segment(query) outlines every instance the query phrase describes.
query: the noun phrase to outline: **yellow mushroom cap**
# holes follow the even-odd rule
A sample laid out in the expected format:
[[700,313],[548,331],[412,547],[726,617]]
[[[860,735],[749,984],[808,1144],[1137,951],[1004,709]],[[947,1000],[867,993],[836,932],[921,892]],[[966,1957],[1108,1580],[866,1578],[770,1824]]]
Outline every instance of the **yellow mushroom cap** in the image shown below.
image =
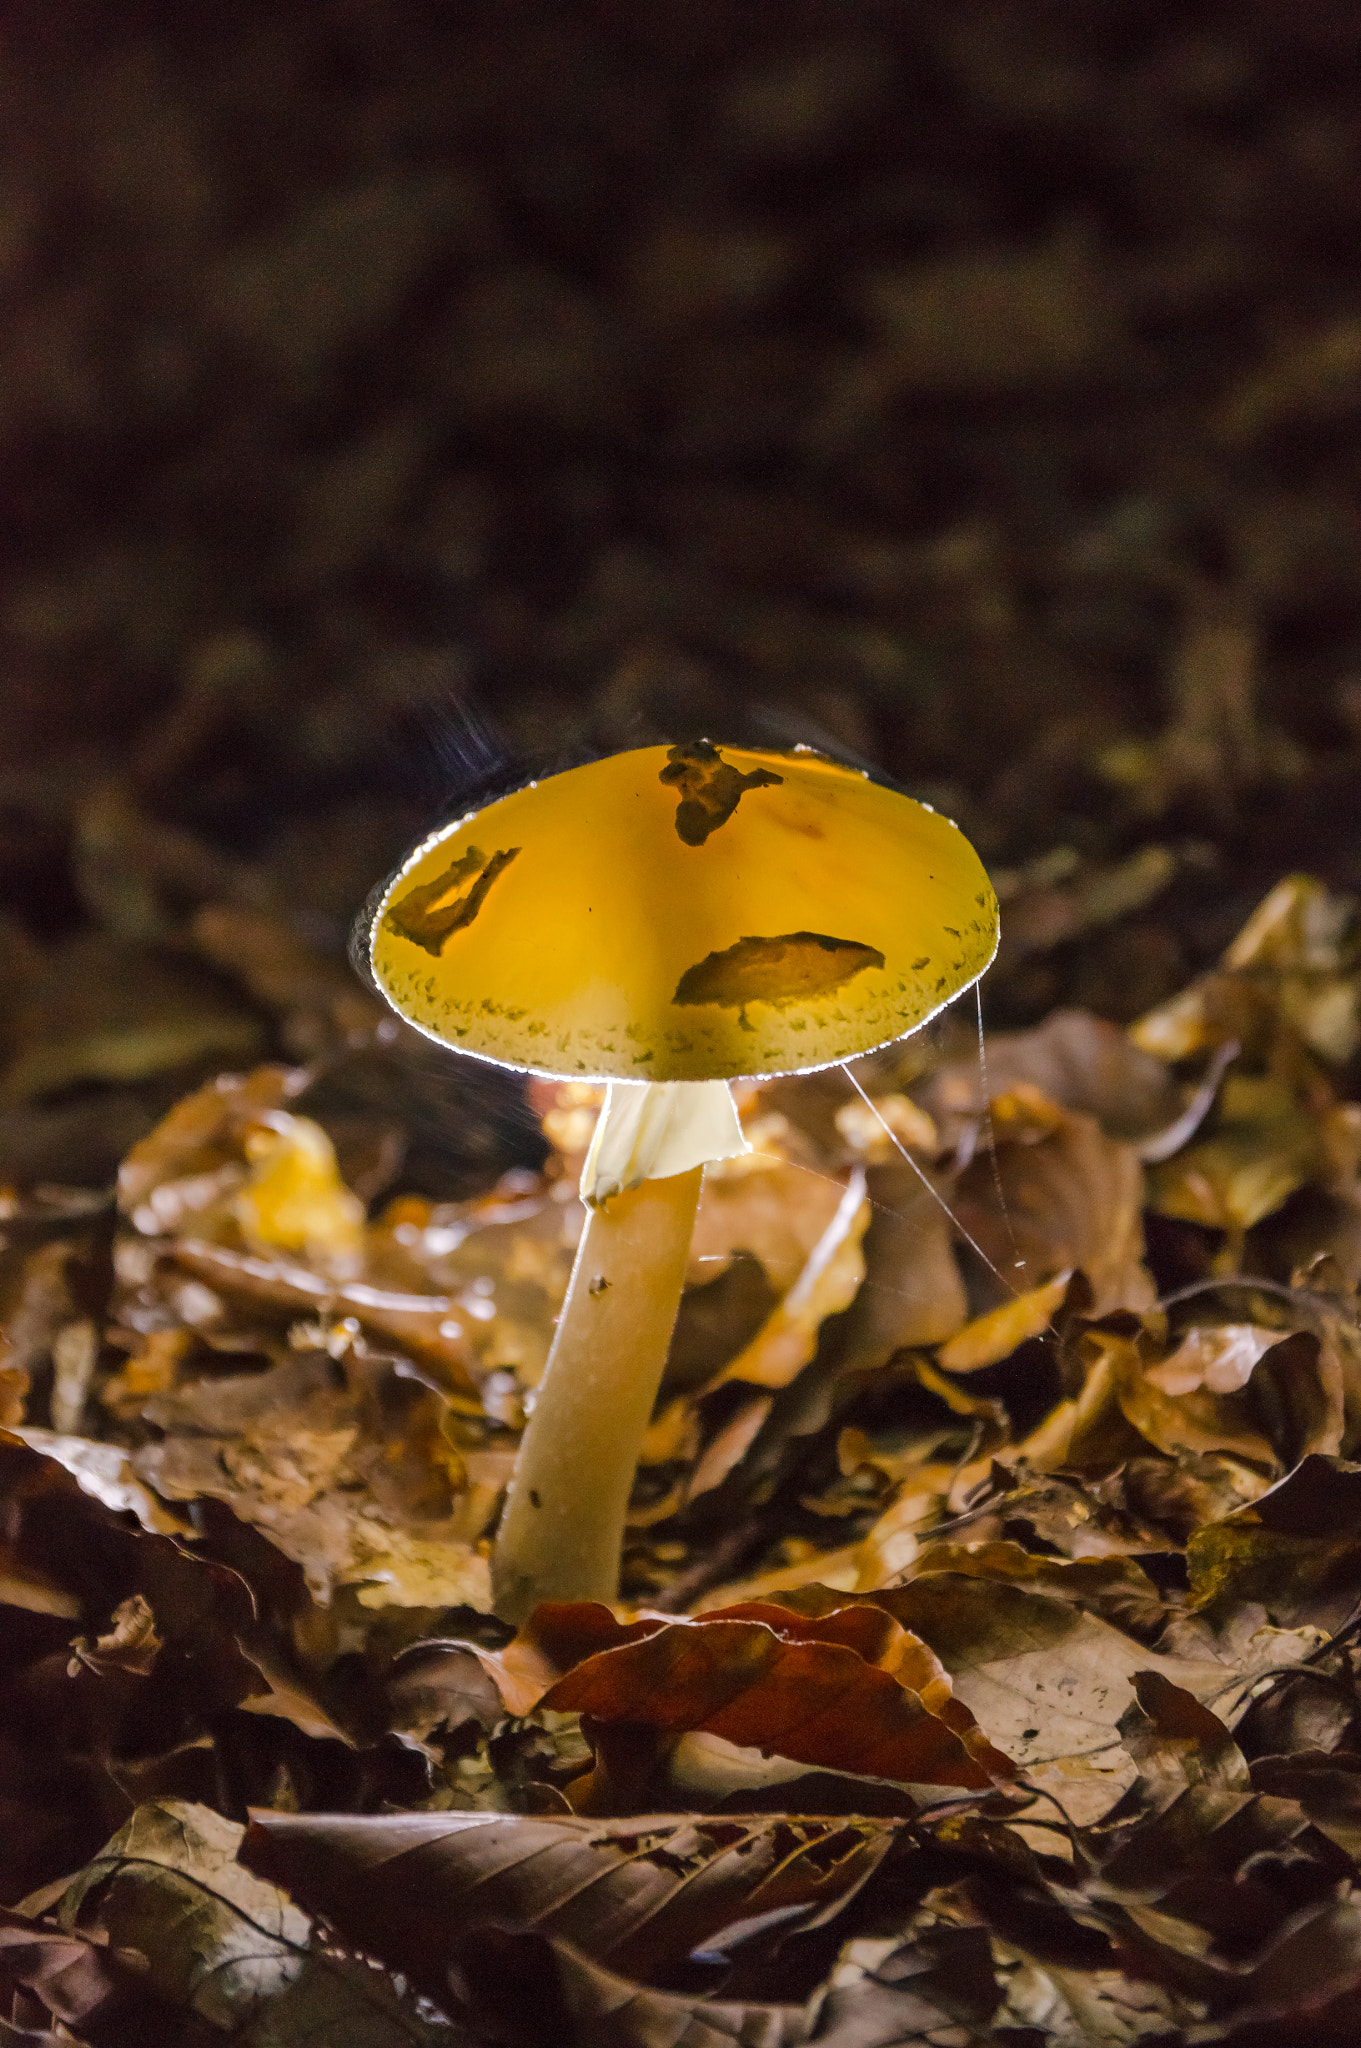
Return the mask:
[[975,851],[955,825],[926,806],[812,750],[759,751],[700,743],[627,751],[542,779],[439,831],[413,851],[385,892],[371,927],[370,958],[378,985],[400,1015],[437,1041],[508,1066],[554,1075],[638,1081],[708,1080],[802,1072],[857,1055],[912,1031],[981,975],[997,950],[997,900]]

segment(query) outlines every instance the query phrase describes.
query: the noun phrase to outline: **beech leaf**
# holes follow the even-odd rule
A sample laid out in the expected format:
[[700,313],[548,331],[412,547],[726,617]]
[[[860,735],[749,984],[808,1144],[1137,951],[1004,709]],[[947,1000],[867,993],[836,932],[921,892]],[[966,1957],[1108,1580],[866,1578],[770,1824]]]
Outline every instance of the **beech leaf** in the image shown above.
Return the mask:
[[462,1934],[485,1925],[525,1930],[573,1945],[589,1961],[621,1975],[654,1982],[699,1950],[719,1949],[726,1929],[785,1907],[806,1908],[800,1924],[834,1918],[880,1865],[907,1824],[892,1819],[769,1815],[651,1815],[625,1822],[499,1814],[415,1813],[363,1816],[256,1814],[239,1853],[249,1869],[286,1889],[309,1912],[323,1914],[353,1943],[410,1976],[437,2000],[446,2000]]
[[205,2023],[247,2048],[301,2048],[324,2040],[329,2048],[396,2048],[448,2040],[447,2029],[423,2023],[370,1968],[315,1946],[309,1919],[272,1884],[250,1873],[236,1859],[244,1829],[202,1806],[167,1799],[142,1806],[55,1903],[54,1916],[67,1937],[79,1938],[87,1929],[147,1958],[145,1985],[151,1999],[178,2016],[180,2031],[165,2034],[167,2045],[185,2039],[184,2028]]
[[498,1681],[513,1712],[536,1706],[588,1716],[593,1723],[623,1722],[675,1735],[697,1730],[816,1767],[898,1780],[983,1789],[1012,1775],[1013,1765],[989,1741],[951,1689],[945,1670],[922,1641],[871,1608],[853,1606],[821,1615],[796,1614],[787,1606],[756,1602],[673,1623],[657,1616],[620,1624],[607,1608],[590,1603],[544,1603],[504,1653],[478,1653]]

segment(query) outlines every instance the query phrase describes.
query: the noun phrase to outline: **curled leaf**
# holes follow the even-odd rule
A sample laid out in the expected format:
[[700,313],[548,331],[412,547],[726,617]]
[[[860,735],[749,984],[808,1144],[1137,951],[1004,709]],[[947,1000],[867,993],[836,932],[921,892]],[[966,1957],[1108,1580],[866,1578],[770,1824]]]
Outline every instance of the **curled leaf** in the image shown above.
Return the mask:
[[[669,1737],[696,1730],[821,1768],[980,1790],[1011,1775],[1012,1767],[953,1696],[944,1670],[924,1644],[885,1618],[857,1608],[815,1617],[758,1602],[708,1613],[698,1620],[673,1623],[654,1618],[621,1625],[603,1606],[560,1604],[540,1607],[509,1650],[483,1660],[502,1680],[508,1704],[582,1713],[594,1723],[627,1722]],[[581,1799],[606,1796],[599,1785],[581,1788]]]
[[866,1270],[861,1245],[872,1214],[862,1170],[854,1171],[842,1199],[794,1283],[757,1334],[713,1380],[714,1387],[730,1380],[775,1389],[789,1385],[813,1355],[823,1320],[847,1308],[856,1295]]

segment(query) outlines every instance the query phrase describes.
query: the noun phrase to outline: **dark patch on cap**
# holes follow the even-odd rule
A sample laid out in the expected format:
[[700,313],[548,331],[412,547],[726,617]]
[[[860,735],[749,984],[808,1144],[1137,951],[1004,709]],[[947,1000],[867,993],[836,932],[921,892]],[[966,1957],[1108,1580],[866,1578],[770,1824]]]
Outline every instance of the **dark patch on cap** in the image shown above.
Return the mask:
[[[496,851],[489,858],[472,846],[437,880],[417,886],[388,906],[387,918],[394,930],[436,957],[453,932],[468,927],[477,916],[496,877],[519,855],[520,847]],[[448,902],[443,900],[466,883],[471,885]]]
[[866,968],[884,968],[884,955],[877,949],[857,941],[803,931],[770,937],[746,936],[725,950],[713,952],[684,972],[677,986],[672,1002],[686,1006],[710,1004],[739,1009],[757,1000],[777,1008],[837,990]]
[[710,834],[731,819],[747,789],[783,784],[784,777],[759,767],[746,775],[724,761],[718,749],[709,742],[701,740],[672,747],[668,752],[668,765],[660,772],[661,783],[678,787],[681,793],[675,820],[677,834],[686,845],[697,847],[704,844]]

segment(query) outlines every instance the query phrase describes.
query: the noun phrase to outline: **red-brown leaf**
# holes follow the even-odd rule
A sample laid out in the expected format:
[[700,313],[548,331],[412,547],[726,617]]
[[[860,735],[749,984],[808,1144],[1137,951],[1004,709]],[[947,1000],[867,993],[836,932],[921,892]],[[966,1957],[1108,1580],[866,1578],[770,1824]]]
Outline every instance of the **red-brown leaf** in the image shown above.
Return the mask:
[[625,1624],[599,1603],[542,1603],[504,1652],[478,1652],[512,1712],[525,1714],[537,1705],[674,1734],[702,1731],[820,1768],[979,1790],[1015,1774],[1013,1765],[991,1743],[953,1691],[944,1668],[925,1643],[867,1602],[817,1617],[754,1601],[682,1621],[647,1615]]
[[950,1721],[932,1711],[917,1692],[843,1643],[780,1632],[763,1621],[717,1617],[698,1623],[681,1623],[589,1659],[551,1687],[542,1703],[555,1711],[576,1711],[602,1721],[625,1720],[673,1732],[700,1731],[823,1768],[896,1779],[982,1789],[1014,1772],[1008,1759],[990,1746],[960,1703],[943,1699]]

